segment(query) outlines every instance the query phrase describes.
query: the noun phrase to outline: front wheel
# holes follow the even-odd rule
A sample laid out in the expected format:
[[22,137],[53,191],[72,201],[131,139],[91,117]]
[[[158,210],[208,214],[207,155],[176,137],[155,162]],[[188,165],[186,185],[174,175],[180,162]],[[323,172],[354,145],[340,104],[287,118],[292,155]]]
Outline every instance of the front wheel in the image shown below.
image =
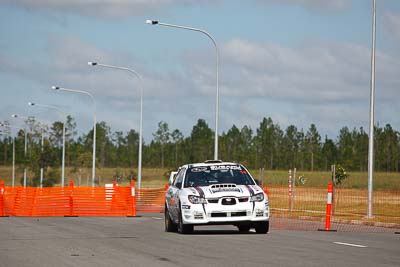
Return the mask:
[[250,228],[251,228],[249,224],[245,224],[243,225],[239,225],[237,226],[239,231],[240,232],[242,233],[249,232]]
[[172,221],[168,210],[167,205],[165,205],[164,215],[165,229],[166,232],[175,232],[177,229],[176,224]]
[[266,221],[262,222],[258,222],[255,226],[256,233],[263,234],[267,234],[269,230],[269,221]]
[[179,219],[177,227],[177,231],[182,234],[189,234],[193,232],[194,228],[194,226],[189,224],[184,224],[182,218],[182,213],[180,208],[179,210],[179,214],[178,219]]

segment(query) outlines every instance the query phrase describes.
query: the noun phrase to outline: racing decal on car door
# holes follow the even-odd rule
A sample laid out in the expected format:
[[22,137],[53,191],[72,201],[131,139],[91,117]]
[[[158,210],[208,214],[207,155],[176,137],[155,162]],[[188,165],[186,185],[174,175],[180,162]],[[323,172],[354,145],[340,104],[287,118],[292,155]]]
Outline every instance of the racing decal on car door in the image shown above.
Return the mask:
[[199,187],[195,187],[195,188],[199,194],[201,196],[199,197],[205,198],[205,195],[203,190]]
[[[250,187],[250,185],[246,185],[246,187],[248,190],[250,194],[250,200],[251,198],[254,194],[254,192],[253,188]],[[253,206],[253,211],[254,213],[255,206],[255,202],[252,202]]]
[[248,190],[250,194],[250,197],[254,195],[254,191],[253,188],[252,188],[248,185],[246,185],[246,187]]
[[[203,190],[199,187],[195,187],[195,188],[198,192],[200,196],[200,197],[205,199],[205,195]],[[202,202],[202,206],[204,213],[205,215],[206,213],[205,204],[203,203]]]

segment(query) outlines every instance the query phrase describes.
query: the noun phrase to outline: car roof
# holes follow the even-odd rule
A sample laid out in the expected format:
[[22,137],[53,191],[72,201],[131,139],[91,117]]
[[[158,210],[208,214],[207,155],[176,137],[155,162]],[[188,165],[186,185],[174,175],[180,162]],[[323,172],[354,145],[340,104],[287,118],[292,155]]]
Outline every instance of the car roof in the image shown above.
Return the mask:
[[190,168],[195,167],[213,166],[224,165],[240,165],[239,163],[231,162],[226,162],[214,160],[209,160],[211,161],[207,161],[200,163],[194,163],[183,165],[182,167]]

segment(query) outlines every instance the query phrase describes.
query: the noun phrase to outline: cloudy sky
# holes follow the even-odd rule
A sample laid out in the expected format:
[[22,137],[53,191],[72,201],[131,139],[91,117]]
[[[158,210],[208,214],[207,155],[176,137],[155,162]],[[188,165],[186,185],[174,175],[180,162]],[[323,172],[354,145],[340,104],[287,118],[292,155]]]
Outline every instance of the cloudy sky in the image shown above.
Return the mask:
[[[314,122],[321,133],[335,139],[341,126],[368,128],[369,108],[372,0],[250,0],[246,1],[210,0],[25,0],[0,0],[0,121],[8,120],[11,114],[34,115],[41,120],[52,121],[60,119],[55,112],[27,106],[28,101],[58,106],[76,119],[79,133],[85,133],[91,128],[92,110],[90,99],[84,96],[50,90],[51,85],[89,91],[96,97],[98,121],[106,121],[115,130],[139,129],[139,84],[137,79],[125,72],[87,66],[87,60],[132,68],[141,74],[144,80],[144,137],[148,143],[160,120],[167,122],[171,130],[178,128],[187,136],[198,119],[203,118],[214,129],[215,95],[215,51],[210,40],[200,33],[144,24],[146,19],[157,19],[163,22],[205,29],[214,36],[220,46],[220,132],[225,131],[234,124],[239,127],[249,124],[255,131],[263,117],[270,117],[284,128],[291,124],[306,129]],[[400,77],[400,0],[377,0],[376,121],[382,125],[388,123],[400,130]]]

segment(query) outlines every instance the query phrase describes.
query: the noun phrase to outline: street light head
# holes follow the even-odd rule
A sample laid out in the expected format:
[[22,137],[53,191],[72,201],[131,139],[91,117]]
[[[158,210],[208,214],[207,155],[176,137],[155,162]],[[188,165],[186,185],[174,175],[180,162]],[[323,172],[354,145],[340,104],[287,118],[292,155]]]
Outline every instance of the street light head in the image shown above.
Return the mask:
[[146,22],[146,24],[157,25],[159,22],[156,20],[146,20],[145,24]]
[[59,90],[61,88],[57,86],[52,86],[51,89],[55,90]]
[[95,66],[99,63],[96,62],[88,62],[88,65]]
[[28,105],[33,106],[36,104],[32,102],[29,102]]
[[13,118],[17,118],[19,116],[16,114],[12,114],[11,117]]

